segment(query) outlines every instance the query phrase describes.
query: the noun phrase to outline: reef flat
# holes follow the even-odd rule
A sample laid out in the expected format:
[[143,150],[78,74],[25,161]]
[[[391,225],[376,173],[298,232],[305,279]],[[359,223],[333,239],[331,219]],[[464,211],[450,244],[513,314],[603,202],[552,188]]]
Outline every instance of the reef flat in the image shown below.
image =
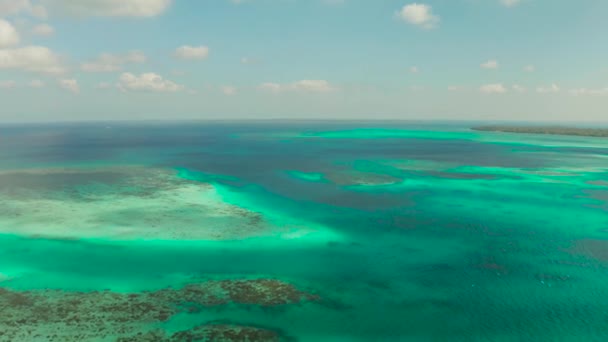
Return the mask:
[[[142,239],[155,240],[241,240],[246,238],[294,234],[294,226],[273,226],[261,213],[236,205],[225,202],[214,185],[187,180],[177,176],[177,171],[137,167],[110,167],[91,169],[60,169],[6,170],[0,173],[0,182],[7,185],[0,188],[0,199],[4,203],[0,210],[0,232],[61,239],[100,238],[122,240]],[[310,231],[302,227],[302,234]]]

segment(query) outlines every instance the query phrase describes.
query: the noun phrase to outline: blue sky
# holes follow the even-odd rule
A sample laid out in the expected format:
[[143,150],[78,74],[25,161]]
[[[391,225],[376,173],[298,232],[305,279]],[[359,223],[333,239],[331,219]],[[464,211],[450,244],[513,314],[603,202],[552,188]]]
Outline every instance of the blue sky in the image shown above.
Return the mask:
[[608,107],[608,19],[608,0],[429,0],[423,1],[311,0],[0,0],[0,121],[40,121],[138,119],[253,119],[284,118],[365,119],[544,120],[605,121]]

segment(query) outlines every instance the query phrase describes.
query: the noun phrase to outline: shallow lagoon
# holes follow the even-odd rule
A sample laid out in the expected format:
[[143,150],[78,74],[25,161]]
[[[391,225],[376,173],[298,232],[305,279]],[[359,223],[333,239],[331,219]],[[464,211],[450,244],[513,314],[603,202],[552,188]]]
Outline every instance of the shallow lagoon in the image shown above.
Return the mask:
[[[460,126],[393,123],[305,123],[109,124],[4,126],[0,128],[0,309],[7,314],[0,317],[0,340],[176,341],[185,339],[335,341],[436,341],[605,340],[608,298],[608,214],[608,141],[598,138],[524,135],[472,131]],[[102,329],[103,320],[113,323]]]

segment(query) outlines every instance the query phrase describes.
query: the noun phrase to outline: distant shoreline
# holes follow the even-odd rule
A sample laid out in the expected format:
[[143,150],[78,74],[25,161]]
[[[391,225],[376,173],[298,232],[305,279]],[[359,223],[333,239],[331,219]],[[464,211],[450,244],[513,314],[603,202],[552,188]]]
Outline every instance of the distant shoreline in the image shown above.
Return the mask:
[[476,131],[503,132],[508,133],[533,134],[558,135],[578,136],[595,137],[608,137],[608,129],[594,128],[580,128],[574,127],[552,126],[518,126],[496,125],[490,126],[480,126],[470,128]]

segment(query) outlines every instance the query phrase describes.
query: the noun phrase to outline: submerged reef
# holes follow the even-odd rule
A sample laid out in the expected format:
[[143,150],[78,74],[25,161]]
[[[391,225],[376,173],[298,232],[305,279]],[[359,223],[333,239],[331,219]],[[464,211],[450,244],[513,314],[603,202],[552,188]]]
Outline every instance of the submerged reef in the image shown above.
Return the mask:
[[98,340],[143,341],[279,341],[279,335],[274,331],[249,327],[241,327],[234,325],[207,325],[165,336],[163,331],[150,331],[150,324],[170,321],[172,316],[182,312],[191,313],[199,312],[208,308],[232,304],[271,307],[319,301],[320,297],[297,289],[294,285],[274,279],[255,279],[253,280],[216,280],[190,284],[178,289],[169,288],[156,291],[133,293],[122,293],[109,291],[71,292],[58,290],[16,291],[0,287],[0,341],[75,341]]
[[575,241],[569,250],[570,253],[577,255],[581,255],[604,262],[608,262],[608,240],[592,239],[584,239]]

